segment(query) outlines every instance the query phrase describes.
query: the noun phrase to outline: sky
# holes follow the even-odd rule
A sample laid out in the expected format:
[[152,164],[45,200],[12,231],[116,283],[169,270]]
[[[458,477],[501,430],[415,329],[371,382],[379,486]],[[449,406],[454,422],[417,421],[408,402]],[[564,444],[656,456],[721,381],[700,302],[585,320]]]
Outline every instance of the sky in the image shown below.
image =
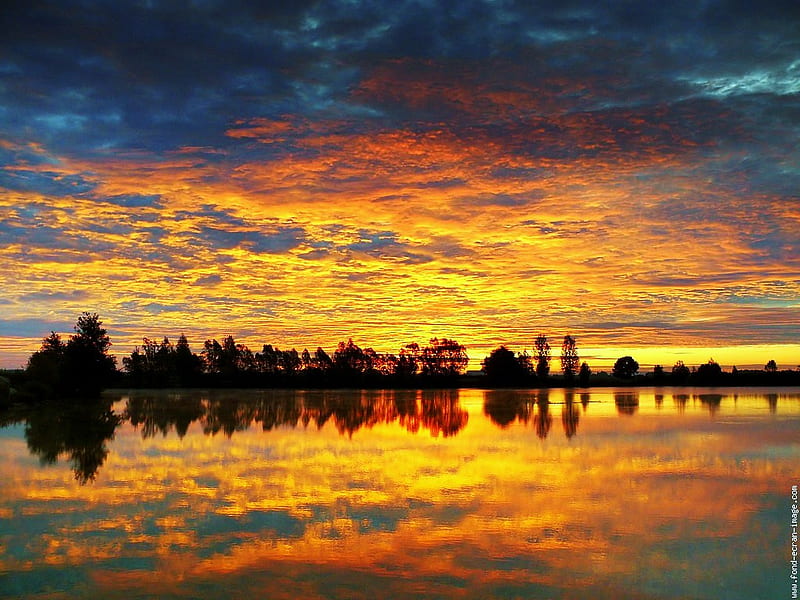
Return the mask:
[[466,345],[474,364],[500,343],[522,352],[542,332],[558,352],[563,335],[575,336],[582,359],[600,367],[629,352],[643,364],[706,361],[757,366],[774,357],[782,369],[800,365],[800,3],[692,0],[671,2],[351,1],[272,3],[60,0],[56,2],[6,2],[0,14],[0,367],[20,366],[52,329],[67,335],[82,311],[97,312],[108,327],[116,356],[128,354],[141,339],[186,336],[197,352],[205,339],[231,335],[256,351],[263,345],[334,349],[340,339],[394,353],[407,343],[448,336]]

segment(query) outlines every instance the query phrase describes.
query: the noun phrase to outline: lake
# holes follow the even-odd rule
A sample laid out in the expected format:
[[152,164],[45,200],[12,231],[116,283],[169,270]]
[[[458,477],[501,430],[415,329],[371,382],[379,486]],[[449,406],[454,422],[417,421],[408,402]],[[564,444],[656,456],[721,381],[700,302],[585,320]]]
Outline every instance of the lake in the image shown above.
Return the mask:
[[5,414],[0,436],[0,596],[27,598],[343,598],[708,599],[745,600],[790,598],[791,486],[800,484],[800,389],[611,388],[582,390],[288,391],[112,391],[103,402],[77,410],[39,409],[28,414]]

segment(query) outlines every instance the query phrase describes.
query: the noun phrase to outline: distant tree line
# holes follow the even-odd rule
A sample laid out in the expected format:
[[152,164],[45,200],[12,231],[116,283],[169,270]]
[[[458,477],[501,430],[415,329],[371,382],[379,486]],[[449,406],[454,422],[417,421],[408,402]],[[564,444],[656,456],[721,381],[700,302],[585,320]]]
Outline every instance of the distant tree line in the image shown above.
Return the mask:
[[206,340],[200,354],[193,354],[185,336],[181,335],[176,344],[172,344],[166,336],[160,343],[147,339],[122,361],[130,385],[155,387],[204,385],[227,386],[328,386],[369,387],[375,384],[446,383],[464,373],[469,360],[465,347],[454,340],[434,338],[425,347],[412,342],[395,353],[380,353],[370,348],[361,348],[350,339],[340,342],[332,355],[319,346],[313,353],[306,349],[299,353],[295,348],[284,350],[270,344],[263,345],[261,351],[254,352],[245,345],[236,342],[233,336]]
[[552,350],[546,335],[540,334],[533,340],[533,354],[515,352],[504,345],[497,347],[480,363],[485,379],[464,378],[469,359],[465,346],[453,339],[433,337],[427,345],[407,344],[394,353],[377,352],[370,347],[362,348],[349,339],[340,342],[331,355],[319,346],[315,351],[284,350],[267,343],[256,353],[230,336],[205,341],[200,353],[193,352],[185,335],[181,335],[175,344],[166,336],[160,342],[147,338],[122,360],[122,372],[118,371],[115,357],[109,355],[110,339],[97,314],[83,313],[78,319],[73,333],[66,342],[54,331],[44,339],[40,349],[29,358],[26,370],[13,381],[0,376],[0,403],[7,402],[15,385],[20,389],[20,398],[95,397],[109,384],[136,387],[383,387],[451,387],[477,385],[542,388],[555,386],[658,385],[800,385],[800,371],[779,371],[774,360],[769,361],[762,370],[724,370],[714,360],[690,369],[680,360],[668,371],[658,364],[651,373],[639,374],[639,362],[629,355],[617,359],[610,373],[593,373],[587,362],[580,361],[576,340],[570,335],[563,336],[560,355],[560,374],[551,374]]

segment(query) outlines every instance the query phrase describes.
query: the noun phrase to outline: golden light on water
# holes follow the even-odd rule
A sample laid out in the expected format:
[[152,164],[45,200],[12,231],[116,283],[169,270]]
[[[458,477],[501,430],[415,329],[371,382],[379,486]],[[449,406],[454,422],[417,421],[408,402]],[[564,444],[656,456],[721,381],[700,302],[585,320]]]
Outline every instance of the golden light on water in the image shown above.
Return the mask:
[[[576,392],[571,405],[562,391],[550,391],[544,406],[542,392],[495,391],[423,392],[465,413],[460,431],[446,436],[424,426],[415,434],[398,420],[378,420],[343,434],[339,415],[321,427],[283,424],[263,431],[258,422],[209,436],[208,426],[195,421],[181,438],[171,428],[164,434],[124,425],[108,444],[110,451],[94,482],[77,486],[67,462],[38,469],[21,440],[4,444],[3,518],[50,524],[45,531],[0,560],[4,572],[37,571],[47,565],[90,572],[91,587],[113,596],[137,589],[162,594],[196,586],[259,586],[279,594],[280,579],[316,586],[336,571],[343,581],[360,581],[369,589],[383,582],[404,598],[416,591],[462,590],[465,597],[510,584],[556,590],[569,576],[572,589],[610,589],[625,585],[633,570],[650,580],[659,569],[687,578],[683,585],[705,586],[709,556],[698,549],[694,564],[683,557],[695,540],[703,539],[715,561],[734,560],[737,544],[764,545],[753,520],[768,519],[763,535],[772,536],[772,507],[792,477],[796,418],[800,410],[796,394],[777,390],[771,400],[762,391],[713,394],[707,391],[631,389]],[[391,393],[367,393],[362,400],[389,406],[401,397]],[[509,421],[503,407],[529,406]],[[638,403],[630,416],[618,404],[635,398]],[[550,416],[545,436],[539,430],[542,414]],[[15,546],[22,540],[13,532],[5,543]],[[220,393],[222,402],[236,402],[229,393]],[[301,397],[290,391],[274,397]],[[418,392],[397,392],[412,399]]]

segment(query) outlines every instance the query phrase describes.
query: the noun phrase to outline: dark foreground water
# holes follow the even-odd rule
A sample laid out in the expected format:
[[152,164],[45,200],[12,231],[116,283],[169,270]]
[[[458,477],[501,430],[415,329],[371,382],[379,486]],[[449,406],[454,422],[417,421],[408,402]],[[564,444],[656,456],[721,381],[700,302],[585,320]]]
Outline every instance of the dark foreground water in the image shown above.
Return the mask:
[[791,599],[791,487],[800,483],[800,390],[598,389],[572,393],[462,390],[382,392],[116,392],[106,396],[110,403],[64,413],[51,408],[5,416],[0,435],[0,596],[27,598],[426,598]]

